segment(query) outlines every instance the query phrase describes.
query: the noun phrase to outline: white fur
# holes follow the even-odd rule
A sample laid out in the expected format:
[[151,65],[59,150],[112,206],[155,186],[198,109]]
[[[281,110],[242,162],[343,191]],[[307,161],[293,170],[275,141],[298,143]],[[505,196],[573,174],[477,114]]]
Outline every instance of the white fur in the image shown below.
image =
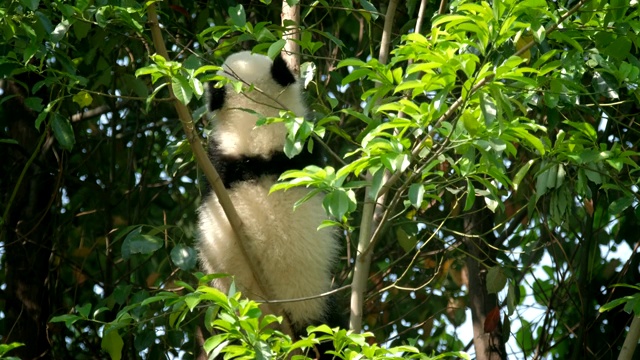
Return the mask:
[[272,79],[270,71],[272,62],[269,57],[244,51],[232,55],[227,58],[222,70],[217,73],[231,79],[240,80],[255,87],[252,91],[245,91],[239,94],[234,92],[229,85],[226,95],[225,104],[233,104],[233,107],[225,106],[216,112],[216,128],[213,134],[219,142],[223,150],[229,154],[260,155],[267,154],[274,150],[282,150],[287,132],[284,124],[280,123],[254,128],[258,117],[242,109],[251,109],[264,116],[274,117],[279,115],[279,111],[283,109],[290,110],[298,116],[304,116],[307,112],[299,81],[284,89]]
[[[332,231],[325,228],[317,232],[317,228],[326,217],[320,196],[313,197],[294,211],[293,204],[308,194],[309,189],[299,188],[269,194],[270,187],[276,182],[276,176],[262,176],[258,181],[234,183],[228,193],[242,221],[249,243],[243,245],[255,263],[253,267],[264,274],[260,277],[267,280],[267,291],[279,300],[313,296],[331,290],[331,273],[338,251],[338,245]],[[229,155],[267,155],[273,150],[282,150],[287,130],[282,123],[255,127],[256,117],[237,108],[249,108],[268,116],[278,115],[277,103],[256,91],[240,94],[227,90],[224,107],[216,112],[214,136],[222,144],[221,149]],[[267,297],[259,291],[236,237],[214,193],[204,200],[199,211],[200,240],[198,244],[203,270],[208,273],[226,273],[234,275],[236,283],[245,296],[262,301]],[[263,91],[300,116],[306,113],[299,83],[294,84],[282,91],[282,87],[273,81],[270,74],[271,60],[265,56],[242,52],[229,57],[223,67]],[[306,326],[312,321],[324,320],[326,298],[279,304],[286,311],[295,326]],[[228,277],[214,281],[214,286],[226,291],[231,281]]]
[[[292,299],[317,295],[331,289],[331,269],[334,264],[337,252],[337,244],[330,229],[315,230],[326,217],[323,210],[320,197],[314,197],[293,211],[292,205],[309,191],[301,188],[267,194],[275,179],[271,177],[262,177],[258,184],[243,182],[233,187],[230,192],[231,199],[242,220],[249,243],[245,247],[250,256],[258,262],[256,268],[263,272],[263,276],[268,282],[265,286],[279,299]],[[265,299],[265,294],[259,293],[249,266],[246,262],[238,245],[238,240],[232,230],[216,198],[212,194],[200,209],[200,255],[203,268],[208,273],[227,273],[235,275],[235,280],[241,291],[250,298]],[[305,324],[312,320],[323,320],[325,299],[315,299],[301,302],[290,302],[281,304],[283,309],[289,314],[293,323]],[[227,291],[230,282],[229,278],[222,278],[213,285]]]

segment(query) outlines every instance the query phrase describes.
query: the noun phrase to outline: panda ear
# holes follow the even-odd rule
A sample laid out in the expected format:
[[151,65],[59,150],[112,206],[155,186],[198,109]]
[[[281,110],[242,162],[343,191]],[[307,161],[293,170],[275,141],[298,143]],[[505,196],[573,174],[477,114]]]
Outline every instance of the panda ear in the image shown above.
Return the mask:
[[225,87],[216,88],[217,81],[212,81],[207,83],[207,98],[206,96],[208,111],[211,112],[221,109],[224,104],[226,92]]
[[289,68],[286,62],[283,58],[281,53],[279,53],[274,60],[271,69],[271,73],[272,77],[277,83],[283,87],[286,87],[292,84],[296,81],[295,77],[293,73]]

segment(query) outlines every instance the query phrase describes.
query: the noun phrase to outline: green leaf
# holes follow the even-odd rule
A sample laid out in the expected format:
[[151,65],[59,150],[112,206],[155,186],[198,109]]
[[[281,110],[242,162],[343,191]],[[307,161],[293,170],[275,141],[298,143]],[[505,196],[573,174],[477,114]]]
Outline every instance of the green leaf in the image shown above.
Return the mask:
[[86,320],[80,316],[71,314],[64,314],[66,315],[55,316],[50,319],[49,322],[65,322],[65,325],[68,327],[72,325],[77,321],[82,320]]
[[515,287],[510,281],[508,285],[508,286],[506,302],[507,306],[507,315],[511,315],[514,313],[516,306],[518,303],[518,299],[516,299],[515,291]]
[[53,43],[58,43],[65,35],[69,29],[71,25],[69,21],[65,19],[60,22],[55,28],[51,34],[50,39]]
[[488,293],[497,293],[503,289],[507,282],[507,278],[504,273],[503,269],[499,266],[495,266],[488,269],[486,280]]
[[373,20],[377,20],[378,16],[378,11],[374,5],[368,1],[364,0],[360,0],[360,3],[363,8],[370,13],[371,17]]
[[125,93],[131,92],[137,96],[142,98],[146,98],[149,94],[148,88],[147,84],[143,81],[130,74],[123,74],[120,78],[124,85],[122,91]]
[[420,209],[421,205],[423,201],[425,191],[424,188],[423,184],[419,184],[415,183],[410,186],[408,193],[408,196],[411,203],[416,209]]
[[91,310],[91,304],[89,303],[86,304],[81,306],[76,306],[75,308],[76,310],[82,317],[87,318],[88,318],[90,310]]
[[620,61],[627,59],[629,57],[632,46],[632,41],[625,36],[621,36],[609,44],[603,51],[603,53],[612,57]]
[[229,7],[228,10],[229,15],[232,22],[235,26],[242,28],[246,26],[246,14],[244,8],[242,4],[240,4],[234,7]]
[[637,301],[637,296],[624,296],[626,297],[619,298],[611,301],[601,306],[599,310],[601,313],[612,309],[620,305],[628,303],[628,302]]
[[20,360],[16,357],[10,356],[4,356],[6,353],[16,348],[23,346],[25,346],[25,344],[17,342],[11,342],[13,343],[5,344],[0,344],[0,359],[13,360]]
[[602,178],[599,172],[595,171],[591,169],[584,169],[584,173],[590,181],[591,181],[596,184],[601,184],[602,182]]
[[222,333],[208,338],[204,343],[203,348],[209,355],[209,358],[217,358],[220,353],[231,341],[226,339],[229,337],[229,333]]
[[467,131],[472,137],[476,135],[481,126],[479,121],[476,116],[474,116],[470,111],[466,111],[462,113],[462,118],[463,124],[464,126]]
[[137,69],[135,72],[135,76],[138,77],[142,75],[153,74],[159,72],[164,74],[165,73],[159,66],[155,64],[151,64],[151,65]]
[[53,131],[55,137],[58,142],[62,148],[66,150],[71,151],[75,142],[75,138],[73,129],[69,120],[58,113],[54,113],[51,123],[51,127]]
[[191,83],[191,87],[195,93],[198,98],[202,96],[204,93],[204,87],[202,83],[199,79],[195,77],[190,77]]
[[359,59],[355,58],[346,58],[348,59],[341,60],[338,64],[337,68],[348,67],[346,66],[361,67],[367,64],[366,63]]
[[38,9],[40,1],[38,0],[20,0],[20,3],[24,6],[28,8],[29,10],[34,11],[37,9]]
[[497,113],[497,107],[495,101],[487,93],[482,93],[480,98],[481,102],[480,103],[483,116],[486,124],[491,124],[495,121]]
[[496,209],[501,205],[501,203],[497,201],[490,196],[484,196],[484,200],[486,205],[489,210],[495,213]]
[[407,234],[401,227],[396,227],[396,237],[400,246],[402,247],[405,252],[409,252],[415,249],[416,245],[417,245],[418,239],[416,236]]
[[80,91],[80,92],[74,95],[72,99],[76,103],[82,108],[89,106],[93,102],[93,98],[92,97],[88,92],[84,91]]
[[181,244],[177,244],[171,251],[170,256],[173,263],[181,269],[187,271],[194,269],[197,263],[197,252],[191,247]]
[[523,319],[521,321],[522,325],[516,333],[515,339],[517,343],[523,351],[529,352],[532,351],[533,347],[538,344],[535,340],[534,342],[532,327],[530,323]]
[[608,74],[605,73],[595,72],[592,80],[592,84],[596,91],[607,97],[611,99],[619,99],[618,86],[614,78]]
[[47,35],[53,32],[54,28],[52,23],[50,19],[43,12],[39,11],[35,11],[35,13],[40,23],[44,29],[44,30]]
[[108,25],[108,20],[106,16],[105,15],[106,10],[107,12],[107,7],[100,7],[95,13],[95,20],[99,27],[104,28]]
[[334,190],[326,195],[323,201],[323,205],[329,214],[337,219],[341,219],[347,212],[351,207],[351,200],[345,191],[341,190]]
[[145,328],[145,329],[136,333],[133,340],[136,351],[142,351],[148,348],[153,345],[157,337],[154,329],[150,328]]
[[535,161],[535,159],[531,159],[520,168],[514,177],[512,182],[514,190],[518,190],[519,185]]
[[133,254],[151,254],[163,246],[163,240],[155,236],[146,234],[141,234],[141,226],[139,228],[129,233],[123,242],[121,252],[122,257],[126,260]]
[[580,44],[573,38],[569,36],[562,31],[556,31],[547,36],[550,38],[557,41],[566,43],[576,49],[579,52],[583,54],[584,50]]
[[189,103],[193,94],[193,91],[189,83],[185,77],[179,74],[172,77],[171,82],[171,86],[175,97],[182,103],[186,105]]
[[267,55],[272,59],[273,59],[281,52],[287,42],[283,39],[281,39],[271,44],[267,52]]
[[624,197],[617,199],[610,204],[609,207],[609,211],[612,215],[616,215],[620,213],[633,204],[635,197],[629,196],[628,197]]
[[120,360],[122,355],[122,351],[124,343],[121,337],[118,333],[118,331],[114,329],[110,331],[105,327],[103,336],[101,344],[101,348],[107,352],[112,360]]
[[512,130],[521,138],[523,139],[536,149],[540,154],[540,155],[544,155],[546,153],[544,145],[539,137],[533,135],[529,133],[526,129],[522,128],[513,128]]
[[562,122],[573,127],[578,130],[582,133],[586,135],[588,139],[594,142],[598,140],[598,134],[592,125],[585,121],[569,121],[567,120]]
[[76,21],[73,25],[73,29],[75,37],[79,40],[81,40],[85,38],[88,34],[92,27],[92,24],[88,22],[80,21]]
[[467,181],[467,186],[468,184],[467,191],[467,195],[466,197],[464,211],[467,211],[471,209],[475,201],[475,188],[472,182],[468,178]]
[[29,97],[24,99],[24,104],[32,110],[36,112],[40,112],[42,111],[44,107],[42,103],[42,99],[38,97]]
[[560,95],[562,91],[562,84],[560,80],[553,78],[550,82],[550,89],[544,93],[545,104],[549,107],[553,108],[557,107],[560,99]]

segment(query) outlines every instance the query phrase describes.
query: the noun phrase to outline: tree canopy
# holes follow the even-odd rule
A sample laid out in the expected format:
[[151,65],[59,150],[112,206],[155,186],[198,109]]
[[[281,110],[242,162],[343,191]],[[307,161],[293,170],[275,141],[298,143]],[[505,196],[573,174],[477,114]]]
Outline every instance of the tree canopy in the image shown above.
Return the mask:
[[[0,238],[0,355],[33,358],[201,358],[220,353],[250,357],[283,357],[322,338],[332,338],[346,358],[461,356],[466,352],[479,359],[534,358],[583,359],[640,358],[634,351],[640,328],[639,185],[640,103],[640,14],[637,3],[621,0],[381,1],[200,1],[139,2],[124,0],[10,0],[0,4],[0,126]],[[323,147],[327,165],[284,172],[274,192],[301,185],[321,190],[330,225],[341,232],[342,257],[334,279],[339,304],[350,321],[351,333],[321,327],[297,344],[266,325],[277,317],[260,317],[258,306],[233,291],[227,295],[205,286],[212,277],[199,273],[195,248],[197,207],[208,190],[208,166],[198,153],[212,127],[204,105],[204,83],[211,81],[227,54],[247,49],[273,57],[294,42],[299,46],[292,55],[298,57],[311,115],[303,120],[283,111],[281,119],[262,119],[256,124],[284,121],[290,131],[284,151],[291,157],[306,146]],[[283,4],[300,7],[297,22],[283,15]],[[284,33],[298,38],[286,43]]]

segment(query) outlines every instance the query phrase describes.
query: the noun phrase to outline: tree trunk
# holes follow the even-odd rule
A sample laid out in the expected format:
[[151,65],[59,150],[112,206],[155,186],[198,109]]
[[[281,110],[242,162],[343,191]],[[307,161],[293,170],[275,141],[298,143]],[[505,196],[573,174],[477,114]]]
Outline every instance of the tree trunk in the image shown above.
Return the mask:
[[[5,314],[3,334],[5,343],[19,342],[25,345],[8,353],[22,359],[46,359],[51,357],[49,343],[47,339],[47,322],[50,316],[49,271],[53,234],[50,221],[50,205],[55,196],[55,179],[48,166],[55,163],[55,159],[46,159],[52,155],[47,149],[47,134],[43,135],[35,129],[34,124],[37,115],[25,106],[24,101],[26,95],[23,88],[12,82],[5,81],[3,85],[4,96],[18,95],[2,104],[0,124],[9,132],[1,135],[17,141],[17,144],[0,144],[0,152],[4,158],[1,162],[0,171],[3,175],[0,181],[0,192],[3,216],[5,221],[0,232],[0,242],[4,246],[3,267],[6,284],[5,297]],[[30,88],[37,80],[27,75],[21,80]],[[33,160],[20,180],[19,176],[33,155]]]
[[465,233],[464,242],[468,253],[466,263],[468,272],[469,304],[472,314],[472,320],[474,336],[473,341],[476,353],[476,360],[498,360],[507,359],[505,346],[502,334],[502,323],[499,318],[499,313],[497,326],[489,332],[485,332],[485,325],[491,311],[498,307],[498,300],[496,294],[489,294],[487,291],[486,276],[488,268],[495,264],[495,253],[489,245],[494,245],[496,239],[491,230],[493,223],[492,213],[484,207],[483,209],[472,211],[465,215],[464,222]]

